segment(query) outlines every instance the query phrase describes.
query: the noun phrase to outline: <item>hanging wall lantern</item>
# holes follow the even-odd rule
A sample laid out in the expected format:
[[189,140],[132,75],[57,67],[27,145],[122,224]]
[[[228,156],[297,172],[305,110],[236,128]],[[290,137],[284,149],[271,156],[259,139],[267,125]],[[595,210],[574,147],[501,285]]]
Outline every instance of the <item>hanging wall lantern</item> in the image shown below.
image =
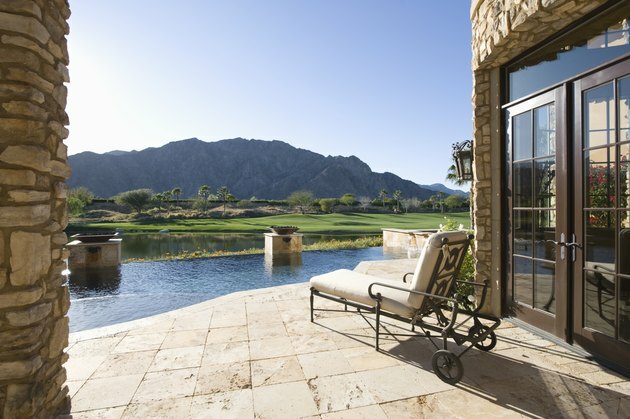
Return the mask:
[[472,146],[472,140],[467,140],[453,144],[453,160],[454,158],[458,178],[463,181],[471,181],[473,178],[472,165],[473,161]]

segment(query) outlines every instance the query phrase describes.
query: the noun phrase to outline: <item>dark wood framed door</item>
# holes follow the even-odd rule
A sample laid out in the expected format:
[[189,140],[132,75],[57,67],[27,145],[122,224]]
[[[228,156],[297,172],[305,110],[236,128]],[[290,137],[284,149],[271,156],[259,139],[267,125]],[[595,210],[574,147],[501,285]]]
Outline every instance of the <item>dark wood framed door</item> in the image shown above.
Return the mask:
[[567,271],[568,267],[567,248],[561,244],[567,242],[568,218],[567,197],[568,193],[567,140],[565,127],[566,103],[565,87],[561,87],[506,108],[507,143],[506,147],[508,212],[507,243],[507,273],[506,301],[509,314],[565,339],[569,338],[567,328],[568,292]]
[[574,292],[573,301],[573,340],[591,352],[630,370],[630,124],[630,59],[620,63],[574,82],[574,131],[575,145],[572,156],[575,168],[574,231],[578,246],[572,246]]

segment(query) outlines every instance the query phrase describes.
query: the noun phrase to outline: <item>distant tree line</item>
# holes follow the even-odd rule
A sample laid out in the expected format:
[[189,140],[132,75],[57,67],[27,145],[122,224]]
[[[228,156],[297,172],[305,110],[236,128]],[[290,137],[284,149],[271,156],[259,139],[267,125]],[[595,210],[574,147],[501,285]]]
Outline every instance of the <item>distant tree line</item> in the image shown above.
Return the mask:
[[[122,192],[114,197],[112,202],[125,207],[138,214],[146,211],[149,215],[163,211],[179,210],[189,208],[205,213],[211,206],[216,207],[218,203],[222,209],[221,214],[224,218],[229,207],[233,205],[240,209],[251,208],[261,205],[288,206],[301,214],[317,212],[330,213],[334,212],[369,211],[401,213],[416,212],[446,212],[450,210],[466,210],[470,204],[466,196],[454,194],[449,195],[439,192],[425,200],[414,198],[405,198],[400,190],[396,190],[391,193],[384,189],[377,192],[374,197],[362,196],[357,197],[353,194],[347,193],[339,197],[317,197],[310,191],[305,190],[295,191],[284,200],[267,200],[254,197],[247,199],[238,199],[232,194],[227,186],[222,186],[213,191],[209,185],[201,185],[193,199],[181,199],[182,189],[178,187],[157,193],[149,189],[139,189]],[[68,199],[69,212],[74,216],[80,215],[86,207],[95,201],[101,202],[105,200],[96,199],[92,193],[83,186],[70,191]]]

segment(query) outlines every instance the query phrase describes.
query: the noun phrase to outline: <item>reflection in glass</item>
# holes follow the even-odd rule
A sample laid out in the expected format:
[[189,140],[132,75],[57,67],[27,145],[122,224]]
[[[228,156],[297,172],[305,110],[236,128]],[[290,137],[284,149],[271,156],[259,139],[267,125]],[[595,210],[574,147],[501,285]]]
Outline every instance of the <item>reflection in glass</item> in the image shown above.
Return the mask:
[[555,154],[555,107],[553,103],[534,110],[534,156],[537,157],[553,155]]
[[584,152],[585,172],[585,185],[586,207],[591,208],[613,208],[616,206],[615,181],[615,147],[607,147]]
[[620,192],[619,207],[624,208],[630,208],[630,144],[626,143],[619,146],[619,178]]
[[[609,15],[593,21],[577,28],[564,37],[552,42],[537,52],[528,56],[511,67],[508,74],[510,102],[549,86],[551,86],[587,70],[598,66],[630,51],[630,43],[628,19],[619,17],[630,16],[630,5],[625,4],[619,8],[612,10]],[[609,24],[614,19],[615,24]]]
[[534,254],[536,258],[554,261],[555,259],[556,245],[551,241],[555,241],[556,225],[556,212],[553,210],[549,211],[535,211],[535,221],[536,221],[534,229],[535,239],[535,252]]
[[596,265],[593,270],[589,270],[585,271],[584,303],[584,326],[596,330],[609,336],[614,337],[615,333],[615,276],[609,272],[605,266],[600,265]]
[[532,210],[515,210],[513,218],[513,239],[514,243],[513,248],[513,253],[526,256],[533,256],[532,239]]
[[630,212],[621,212],[620,215],[622,227],[619,233],[619,259],[618,265],[619,273],[630,276]]
[[618,119],[619,131],[618,142],[630,141],[630,76],[619,80],[617,93],[618,99]]
[[592,267],[591,264],[612,264],[612,269],[614,272],[615,254],[615,235],[616,227],[614,211],[590,211],[586,213],[585,246],[585,259],[587,267]]
[[532,261],[533,260],[516,256],[514,258],[514,291],[513,293],[515,301],[533,306],[532,289]]
[[556,203],[556,197],[555,158],[546,158],[548,159],[535,160],[535,171],[534,175],[535,187],[535,196],[534,198],[536,207],[547,208],[554,208]]
[[531,158],[532,156],[532,134],[531,111],[529,111],[512,118],[513,126],[513,133],[512,137],[513,141],[513,161]]
[[532,207],[532,161],[525,161],[523,162],[513,164],[513,207]]
[[535,286],[535,302],[534,307],[538,308],[551,313],[555,313],[555,294],[554,290],[555,286],[555,263],[549,262],[535,261],[534,264]]
[[619,335],[620,339],[630,342],[630,278],[619,278],[620,284],[619,291],[620,289],[619,302]]
[[615,117],[614,89],[613,82],[588,90],[584,94],[584,135],[584,147],[587,148],[600,146],[614,143]]

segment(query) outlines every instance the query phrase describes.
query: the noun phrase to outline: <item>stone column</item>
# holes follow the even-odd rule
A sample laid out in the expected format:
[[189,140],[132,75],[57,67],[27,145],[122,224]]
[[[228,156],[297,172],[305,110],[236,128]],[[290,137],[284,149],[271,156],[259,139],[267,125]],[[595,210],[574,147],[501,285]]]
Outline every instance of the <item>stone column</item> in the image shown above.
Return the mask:
[[63,231],[67,224],[65,181],[71,173],[67,164],[67,150],[62,140],[68,136],[68,118],[65,111],[67,90],[64,83],[69,81],[66,39],[69,29],[67,22],[70,12],[67,0],[0,0],[0,418],[50,418],[69,411],[68,389],[64,385],[66,374],[63,365],[67,358],[64,349],[68,343],[68,323],[69,293],[61,274],[67,254],[63,247],[68,239]]

